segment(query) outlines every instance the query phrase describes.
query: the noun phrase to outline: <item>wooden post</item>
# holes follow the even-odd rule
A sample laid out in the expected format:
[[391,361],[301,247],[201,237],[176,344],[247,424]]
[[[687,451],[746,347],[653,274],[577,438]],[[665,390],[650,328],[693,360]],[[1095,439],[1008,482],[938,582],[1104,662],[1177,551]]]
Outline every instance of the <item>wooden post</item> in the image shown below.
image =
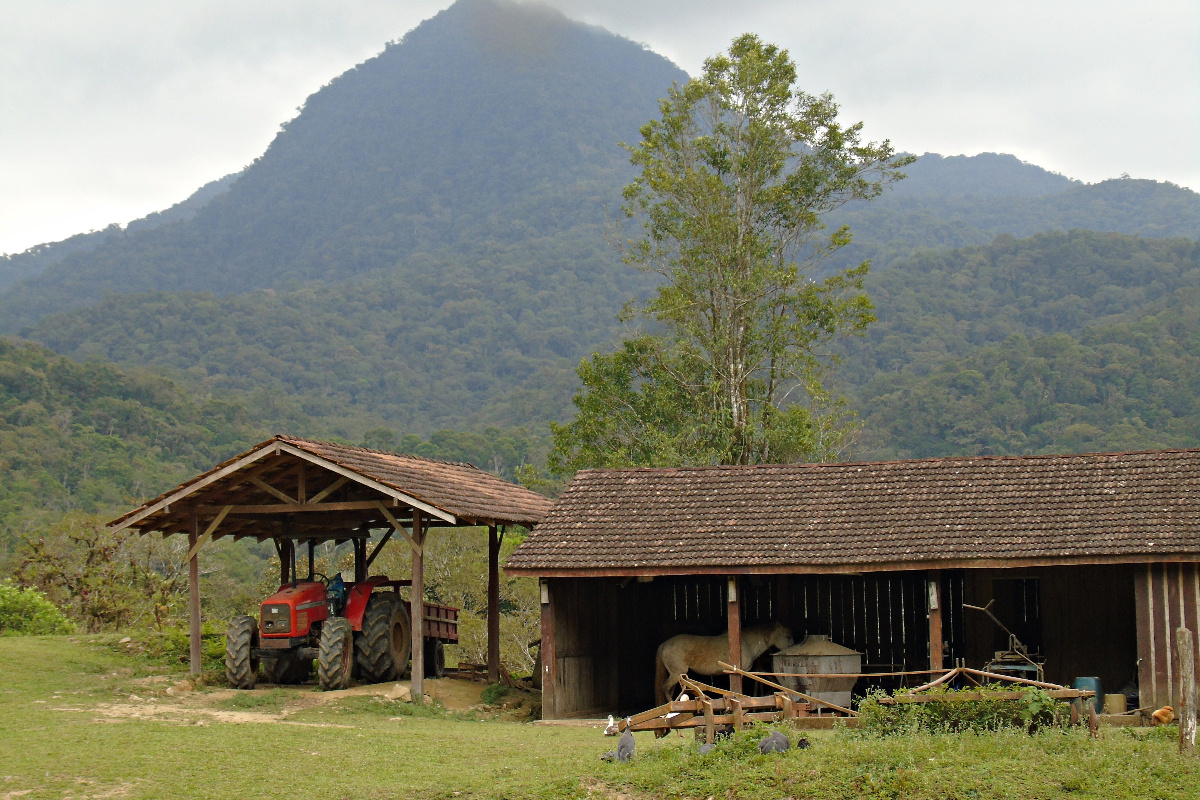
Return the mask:
[[487,662],[489,683],[494,684],[500,682],[500,622],[499,599],[499,573],[498,564],[501,541],[496,524],[489,526],[489,557],[487,621]]
[[549,581],[543,578],[539,583],[541,615],[541,641],[540,652],[542,663],[542,697],[543,719],[558,719],[556,703],[556,662],[554,612]]
[[189,639],[190,673],[198,676],[202,673],[201,650],[201,629],[198,554],[193,551],[199,538],[199,517],[197,511],[193,510],[190,515],[190,530],[188,536],[189,552],[193,552],[188,565],[189,609]]
[[1181,686],[1181,697],[1179,705],[1179,745],[1180,753],[1193,753],[1196,747],[1197,731],[1197,698],[1195,668],[1195,652],[1192,632],[1187,627],[1181,627],[1176,630],[1176,647],[1177,671],[1180,676]]
[[[729,663],[736,667],[744,669],[743,661],[741,629],[740,601],[738,589],[738,580],[736,576],[729,576],[728,581],[727,621],[729,646]],[[740,694],[743,690],[741,675],[731,674],[729,678],[730,684],[730,690]]]
[[927,572],[927,583],[929,618],[929,637],[930,669],[935,670],[943,669],[942,599],[941,586],[941,570],[932,570]]
[[411,697],[413,704],[423,705],[424,641],[425,624],[424,619],[423,548],[425,538],[421,510],[413,508],[412,537],[416,545],[412,549],[412,579],[410,595],[410,615],[412,644],[411,649]]

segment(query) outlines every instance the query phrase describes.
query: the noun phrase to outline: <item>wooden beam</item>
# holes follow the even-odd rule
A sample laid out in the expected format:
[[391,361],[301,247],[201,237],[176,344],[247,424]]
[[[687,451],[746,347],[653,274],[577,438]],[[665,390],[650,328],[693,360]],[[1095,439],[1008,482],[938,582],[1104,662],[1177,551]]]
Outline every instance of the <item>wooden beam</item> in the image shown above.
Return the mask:
[[412,641],[411,664],[411,702],[417,705],[423,705],[424,640],[425,618],[423,603],[424,591],[423,556],[422,547],[424,537],[424,529],[421,511],[414,510],[411,540],[413,544],[411,553],[412,581],[410,592],[410,624]]
[[930,670],[942,670],[943,664],[942,599],[940,570],[930,570],[927,574],[927,580]]
[[[314,504],[312,503],[271,504],[265,505],[231,505],[232,513],[236,515],[250,514],[265,515],[324,512],[333,511],[377,510],[382,504],[378,501],[370,500],[363,500]],[[226,506],[201,506],[197,508],[202,513],[213,513]]]
[[418,539],[417,535],[418,520],[421,513],[414,508],[412,525],[414,532],[410,535],[383,504],[377,501],[375,505],[382,513],[395,530],[399,532],[409,543],[415,552],[421,555],[423,546],[423,536]]
[[194,511],[191,515],[191,529],[189,533],[188,579],[189,599],[189,663],[191,675],[199,676],[202,670],[201,651],[201,631],[198,557],[197,553],[199,545],[199,516]]
[[314,504],[319,503],[335,491],[340,488],[348,482],[349,478],[340,475],[335,481],[312,497],[308,502]]
[[492,524],[489,528],[488,596],[487,613],[487,662],[489,683],[494,684],[500,682],[500,623],[499,600],[499,570],[498,566],[501,541],[496,526]]
[[256,461],[279,452],[282,443],[275,441],[259,450],[252,452],[220,469],[213,472],[180,489],[157,502],[112,525],[112,530],[116,532],[135,525],[140,521],[158,512],[168,508],[171,504],[200,490]]
[[306,463],[302,460],[298,466],[297,475],[297,499],[300,504],[305,504],[307,497],[307,482]]
[[541,618],[541,641],[540,652],[542,664],[542,696],[543,719],[557,719],[557,691],[555,686],[557,669],[553,597],[550,581],[542,578],[539,583]]
[[422,501],[406,493],[328,460],[315,455],[292,445],[280,442],[279,446],[281,451],[291,454],[369,487],[398,500],[415,509],[419,509],[452,525],[456,524],[456,517],[452,514]]
[[[189,552],[187,558],[190,559],[195,558],[198,549],[210,539],[218,527],[228,514],[232,506],[226,506],[220,510],[202,535],[199,536],[195,541],[190,543]],[[198,520],[199,514],[195,513],[193,518]]]
[[[743,658],[741,628],[741,618],[738,579],[731,575],[728,579],[727,627],[728,631],[728,643],[730,663],[735,667],[740,668],[752,665],[743,665]],[[742,693],[742,678],[741,674],[734,673],[729,676],[731,692]]]
[[257,477],[249,477],[249,482],[260,489],[283,501],[286,505],[296,505],[298,501],[279,490]]
[[394,527],[387,531],[370,554],[365,561],[365,570],[369,575],[369,570],[371,565],[378,555],[384,546],[390,539],[393,534],[397,529]]

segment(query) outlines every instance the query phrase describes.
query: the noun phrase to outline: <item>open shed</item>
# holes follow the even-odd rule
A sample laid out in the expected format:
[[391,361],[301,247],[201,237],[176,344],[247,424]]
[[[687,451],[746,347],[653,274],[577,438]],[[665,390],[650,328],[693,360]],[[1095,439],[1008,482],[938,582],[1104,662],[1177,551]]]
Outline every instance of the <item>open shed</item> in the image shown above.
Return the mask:
[[[114,530],[133,528],[144,534],[187,535],[189,543],[189,598],[192,672],[200,670],[200,592],[198,559],[205,544],[219,538],[275,540],[284,570],[294,552],[287,552],[293,543],[352,542],[356,551],[360,582],[380,548],[396,534],[407,542],[412,554],[412,597],[423,597],[423,546],[430,527],[485,526],[489,528],[488,663],[491,680],[499,680],[499,592],[498,559],[505,526],[533,527],[550,510],[550,500],[468,464],[447,462],[279,435],[147,502],[110,523]],[[423,615],[412,615],[413,697],[421,697]],[[370,550],[372,531],[377,531],[374,548]]]
[[1182,625],[1196,631],[1200,611],[1200,450],[1016,457],[973,457],[869,463],[728,466],[700,468],[587,470],[579,472],[546,518],[508,560],[505,571],[542,579],[543,710],[548,719],[637,711],[653,705],[657,645],[676,634],[730,634],[734,664],[743,627],[774,619],[789,627],[797,641],[807,634],[822,634],[863,654],[865,673],[936,669],[961,661],[978,669],[1009,639],[988,617],[967,607],[985,605],[1031,649],[1042,655],[1046,680],[1069,684],[1078,676],[1098,676],[1109,693],[1136,682],[1143,706],[1168,704],[1179,697],[1180,680],[1172,665],[1174,631]]

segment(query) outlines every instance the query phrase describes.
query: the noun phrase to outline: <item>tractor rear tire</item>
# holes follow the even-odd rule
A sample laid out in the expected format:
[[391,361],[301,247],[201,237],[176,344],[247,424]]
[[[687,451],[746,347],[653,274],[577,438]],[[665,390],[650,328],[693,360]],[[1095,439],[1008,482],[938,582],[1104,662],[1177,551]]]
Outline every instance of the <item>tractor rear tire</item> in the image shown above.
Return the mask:
[[353,632],[350,621],[344,618],[329,618],[323,623],[319,646],[317,670],[320,688],[327,691],[345,689],[350,685],[354,660]]
[[446,675],[444,644],[438,640],[429,640],[425,642],[424,653],[424,659],[425,677],[443,679]]
[[266,683],[277,684],[299,684],[307,680],[312,670],[312,661],[294,656],[287,656],[275,659],[262,659],[263,679]]
[[362,623],[362,633],[357,639],[356,658],[360,676],[364,682],[376,683],[396,680],[406,668],[411,653],[411,633],[409,615],[399,595],[389,592],[374,593],[368,600]]
[[252,656],[253,649],[258,647],[258,624],[256,618],[249,616],[237,616],[231,622],[227,634],[225,658],[225,674],[230,686],[236,689],[250,690],[255,687],[260,660]]

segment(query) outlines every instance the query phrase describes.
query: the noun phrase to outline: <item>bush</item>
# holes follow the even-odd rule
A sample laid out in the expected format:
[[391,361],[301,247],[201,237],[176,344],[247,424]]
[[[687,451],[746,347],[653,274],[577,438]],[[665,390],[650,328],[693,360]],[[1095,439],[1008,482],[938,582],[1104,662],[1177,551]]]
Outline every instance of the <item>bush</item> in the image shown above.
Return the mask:
[[[893,704],[879,702],[887,693],[879,692],[870,694],[859,705],[859,731],[869,735],[886,735],[922,732],[932,733],[983,732],[1011,728],[1024,728],[1032,731],[1042,727],[1062,726],[1069,720],[1069,704],[1053,699],[1042,689],[1030,687],[1016,700],[1001,699]],[[957,690],[939,688],[929,691],[931,695],[951,696],[957,694],[979,692],[979,688]],[[992,684],[981,688],[985,691],[1013,691],[1013,686]]]
[[18,587],[7,579],[0,583],[0,635],[44,635],[67,634],[74,632],[74,627],[59,609],[40,592],[35,589]]
[[503,698],[512,693],[512,690],[500,683],[488,685],[481,693],[481,698],[482,702],[488,705],[493,705],[499,702]]

